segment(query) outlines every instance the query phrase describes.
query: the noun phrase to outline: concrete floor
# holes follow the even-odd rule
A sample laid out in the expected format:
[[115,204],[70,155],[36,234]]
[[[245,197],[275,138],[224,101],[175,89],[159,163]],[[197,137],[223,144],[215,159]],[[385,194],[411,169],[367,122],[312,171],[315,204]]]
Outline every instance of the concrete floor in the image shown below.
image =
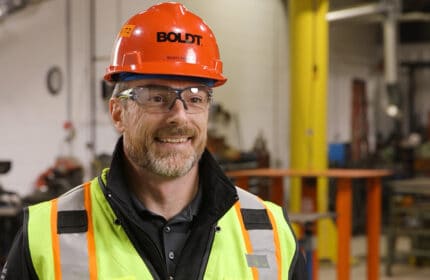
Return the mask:
[[[381,246],[380,250],[381,254],[380,275],[380,280],[421,280],[430,280],[430,265],[418,267],[407,262],[407,261],[395,263],[392,267],[392,277],[385,276],[385,265],[384,260],[386,249],[386,245],[384,235],[381,238]],[[351,280],[361,280],[366,279],[366,238],[361,236],[353,238],[351,249],[354,262],[351,267]],[[335,264],[325,262],[321,262],[318,277],[319,280],[332,280],[336,279],[336,268]],[[408,239],[399,239],[397,242],[397,247],[399,251],[407,252],[410,245]]]

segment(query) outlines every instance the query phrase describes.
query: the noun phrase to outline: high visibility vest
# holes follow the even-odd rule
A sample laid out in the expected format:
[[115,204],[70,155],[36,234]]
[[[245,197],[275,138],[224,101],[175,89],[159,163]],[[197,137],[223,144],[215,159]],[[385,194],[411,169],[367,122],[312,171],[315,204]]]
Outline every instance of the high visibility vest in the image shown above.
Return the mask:
[[[89,182],[77,187],[56,199],[29,207],[27,230],[29,248],[32,262],[39,279],[47,280],[74,279],[110,279],[123,280],[154,279],[150,271],[136,250],[122,227],[113,222],[117,219],[105,197],[97,178]],[[290,269],[297,250],[297,245],[291,228],[285,219],[281,208],[269,202],[264,202],[252,194],[237,188],[239,199],[218,222],[215,235],[203,279],[290,279]],[[108,171],[106,168],[101,177],[104,182]]]

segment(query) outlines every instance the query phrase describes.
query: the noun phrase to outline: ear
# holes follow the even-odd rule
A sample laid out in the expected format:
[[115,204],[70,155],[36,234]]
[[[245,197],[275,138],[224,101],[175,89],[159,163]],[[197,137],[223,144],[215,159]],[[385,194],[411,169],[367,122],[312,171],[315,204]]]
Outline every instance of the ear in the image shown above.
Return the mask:
[[124,121],[123,119],[124,105],[120,103],[122,102],[116,98],[111,98],[109,101],[109,109],[111,116],[111,118],[116,129],[119,133],[123,133],[125,128],[124,127]]

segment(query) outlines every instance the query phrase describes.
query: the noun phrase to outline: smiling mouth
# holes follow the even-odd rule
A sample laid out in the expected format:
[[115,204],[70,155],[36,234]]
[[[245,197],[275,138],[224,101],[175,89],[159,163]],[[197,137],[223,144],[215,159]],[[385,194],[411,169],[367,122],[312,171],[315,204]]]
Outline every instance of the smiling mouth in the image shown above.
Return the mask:
[[178,144],[188,142],[186,141],[191,140],[191,137],[187,137],[173,138],[162,138],[156,137],[155,139],[159,142],[163,143]]

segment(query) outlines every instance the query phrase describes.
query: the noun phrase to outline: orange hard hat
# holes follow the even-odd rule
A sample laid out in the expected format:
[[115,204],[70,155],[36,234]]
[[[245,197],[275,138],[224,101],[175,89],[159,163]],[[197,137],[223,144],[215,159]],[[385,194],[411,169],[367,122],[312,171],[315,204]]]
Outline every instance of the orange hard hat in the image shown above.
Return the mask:
[[142,75],[150,75],[199,78],[213,81],[214,87],[224,84],[227,80],[222,73],[222,63],[220,59],[219,52],[215,37],[208,25],[199,17],[189,11],[181,4],[172,2],[158,4],[133,16],[123,26],[117,37],[113,48],[111,64],[107,69],[104,79],[110,81],[118,81],[118,74],[127,73]]

